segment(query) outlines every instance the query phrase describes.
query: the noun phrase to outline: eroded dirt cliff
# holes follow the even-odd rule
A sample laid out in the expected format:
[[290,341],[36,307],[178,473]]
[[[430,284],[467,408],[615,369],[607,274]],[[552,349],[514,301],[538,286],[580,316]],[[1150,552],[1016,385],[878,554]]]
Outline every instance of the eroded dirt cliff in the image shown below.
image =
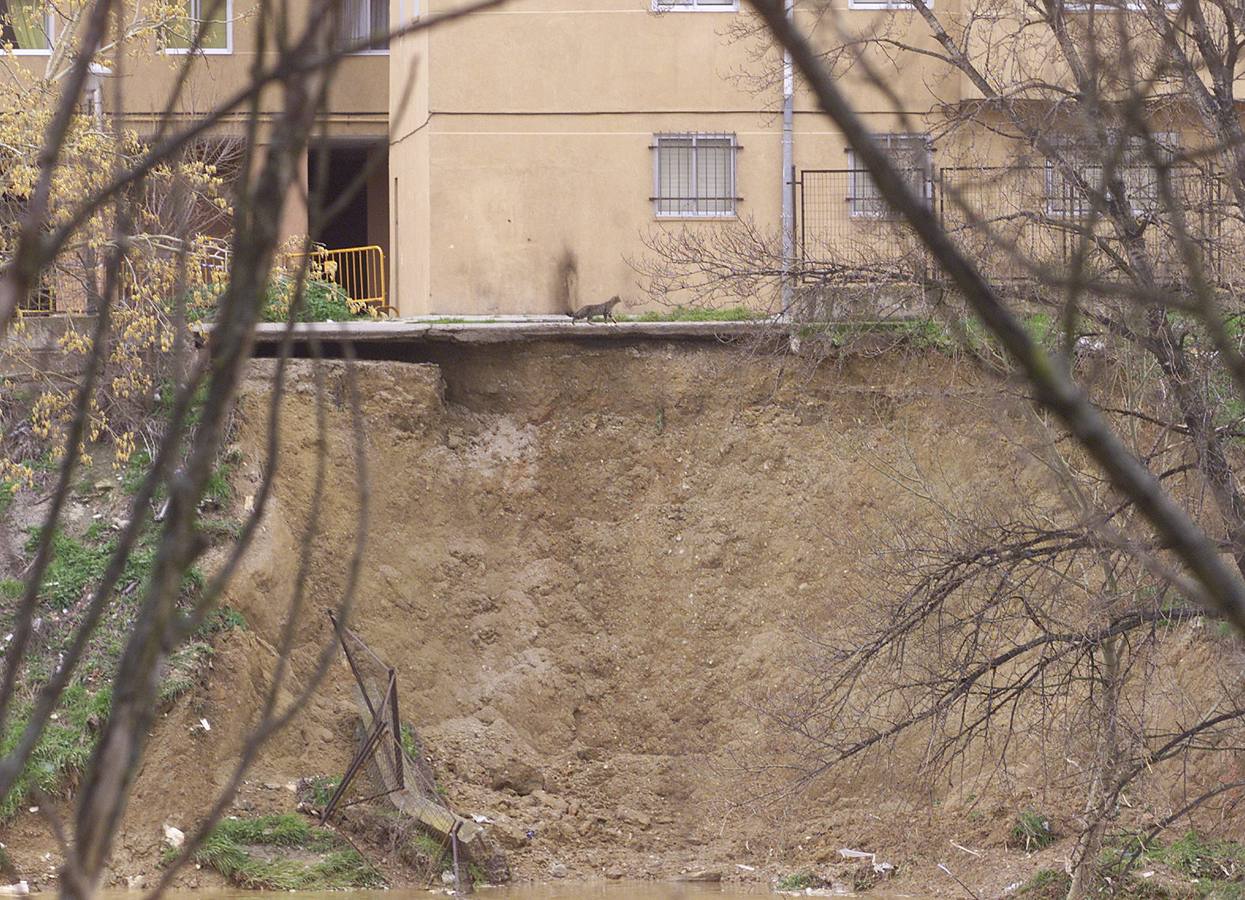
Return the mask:
[[[797,633],[833,621],[850,603],[848,573],[868,550],[876,529],[922,514],[918,498],[894,485],[888,465],[900,459],[937,470],[942,478],[1005,495],[1030,476],[1035,465],[1021,446],[1000,439],[999,423],[1024,412],[973,370],[937,353],[855,354],[806,371],[724,346],[648,343],[626,346],[526,344],[446,350],[429,362],[364,362],[356,370],[370,496],[366,547],[351,625],[397,668],[404,716],[420,728],[451,801],[464,812],[488,816],[519,877],[667,877],[707,868],[731,877],[764,877],[810,860],[831,859],[840,847],[864,847],[900,861],[947,844],[942,828],[912,829],[910,804],[878,770],[851,770],[801,796],[746,802],[762,782],[743,770],[772,760],[773,740],[756,713],[771,692],[781,692],[805,647]],[[315,378],[309,362],[295,362],[281,411],[279,472],[270,511],[226,602],[244,615],[248,627],[222,637],[208,680],[162,720],[140,775],[114,868],[118,876],[155,869],[164,821],[189,826],[230,771],[269,678],[312,501],[319,445]],[[360,520],[349,385],[342,363],[326,365],[327,488],[313,545],[309,596],[297,628],[294,691],[330,633],[324,610],[339,602]],[[236,809],[289,809],[296,778],[341,773],[354,746],[355,714],[348,668],[339,661],[305,712],[264,750]],[[271,361],[256,361],[239,408],[237,502],[255,494],[263,467]]]

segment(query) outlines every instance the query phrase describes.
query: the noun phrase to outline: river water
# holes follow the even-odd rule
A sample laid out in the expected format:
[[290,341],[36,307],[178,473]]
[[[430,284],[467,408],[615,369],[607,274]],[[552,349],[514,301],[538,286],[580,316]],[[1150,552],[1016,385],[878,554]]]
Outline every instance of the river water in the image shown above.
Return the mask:
[[[667,883],[659,882],[557,882],[553,883],[482,888],[471,895],[479,900],[576,900],[581,897],[596,900],[728,900],[732,898],[747,898],[753,900],[770,893],[763,885],[749,889],[743,886]],[[383,891],[299,892],[294,895],[298,900],[427,900],[431,897],[445,895],[417,889]],[[175,891],[164,895],[170,900],[256,900],[263,895],[258,892],[219,890],[202,891]],[[122,895],[109,893],[108,900],[118,900]],[[140,896],[129,893],[128,898]]]
[[[481,888],[471,895],[479,900],[576,900],[583,897],[598,900],[728,900],[732,898],[747,898],[753,900],[770,893],[763,885],[749,889],[743,886],[668,883],[662,882],[559,882],[550,884],[538,884]],[[342,892],[296,892],[296,900],[423,900],[443,894],[417,889],[381,891],[358,890]],[[262,892],[223,890],[173,891],[164,895],[169,900],[255,900],[263,896]],[[109,900],[118,900],[122,895],[109,893]],[[130,899],[139,894],[127,894]]]

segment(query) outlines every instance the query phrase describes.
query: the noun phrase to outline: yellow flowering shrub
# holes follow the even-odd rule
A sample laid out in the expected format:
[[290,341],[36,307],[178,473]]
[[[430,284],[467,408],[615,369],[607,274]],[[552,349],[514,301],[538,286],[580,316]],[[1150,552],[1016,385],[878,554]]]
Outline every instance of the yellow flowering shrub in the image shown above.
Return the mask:
[[[110,302],[111,326],[101,372],[89,404],[89,417],[81,451],[94,442],[109,441],[114,449],[114,466],[123,467],[145,439],[149,408],[157,386],[172,376],[170,354],[174,341],[176,300],[219,282],[222,276],[222,241],[207,234],[225,234],[231,212],[224,170],[237,149],[206,144],[192,148],[179,159],[157,167],[127,200],[131,232],[118,240],[112,209],[104,209],[81,226],[43,276],[41,290],[53,299],[30,304],[86,313],[104,283],[106,266],[119,261],[117,285]],[[0,79],[0,260],[12,258],[19,224],[39,177],[39,156],[44,135],[56,107],[84,4],[56,3],[57,43],[41,73],[24,57],[0,56],[7,77]],[[63,225],[75,212],[77,203],[99,190],[147,149],[136,132],[122,131],[84,107],[74,118],[50,185],[49,226]],[[63,454],[79,386],[45,372],[33,358],[28,368],[39,390],[29,409],[30,432],[53,460]],[[125,40],[106,49],[113,55],[125,52],[150,54],[169,23],[184,18],[184,3],[147,4],[129,23]],[[90,320],[70,319],[58,347],[67,357],[85,358],[94,351]],[[28,460],[17,458],[0,442],[0,483],[29,484],[34,477]],[[22,342],[10,340],[4,351],[11,358],[22,353]],[[11,332],[19,337],[25,324],[19,317]]]

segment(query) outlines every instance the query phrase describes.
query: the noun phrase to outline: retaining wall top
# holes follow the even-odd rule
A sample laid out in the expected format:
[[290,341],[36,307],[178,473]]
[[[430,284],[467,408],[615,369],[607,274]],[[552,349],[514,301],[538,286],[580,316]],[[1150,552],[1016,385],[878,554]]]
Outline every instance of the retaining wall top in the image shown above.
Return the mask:
[[[573,323],[565,316],[553,317],[507,318],[448,322],[423,319],[360,320],[345,322],[298,323],[294,327],[295,340],[316,339],[327,342],[389,342],[500,343],[536,340],[637,339],[696,341],[729,340],[758,335],[773,327],[773,322],[768,320],[720,322],[659,322]],[[282,323],[263,323],[257,327],[257,340],[262,344],[276,343],[284,335],[286,326]]]

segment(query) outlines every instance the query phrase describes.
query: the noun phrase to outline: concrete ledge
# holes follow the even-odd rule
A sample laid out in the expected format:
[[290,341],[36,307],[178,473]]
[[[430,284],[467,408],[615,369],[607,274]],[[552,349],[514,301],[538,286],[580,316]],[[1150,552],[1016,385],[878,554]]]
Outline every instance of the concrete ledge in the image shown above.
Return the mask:
[[[572,323],[567,317],[551,318],[540,317],[526,320],[454,322],[450,323],[407,319],[372,321],[297,323],[293,330],[295,340],[300,342],[312,338],[325,342],[376,343],[443,343],[478,344],[557,340],[637,340],[726,341],[762,335],[774,329],[773,320],[718,322],[658,322]],[[286,327],[280,323],[264,323],[257,326],[257,341],[261,344],[271,344],[281,341]]]

